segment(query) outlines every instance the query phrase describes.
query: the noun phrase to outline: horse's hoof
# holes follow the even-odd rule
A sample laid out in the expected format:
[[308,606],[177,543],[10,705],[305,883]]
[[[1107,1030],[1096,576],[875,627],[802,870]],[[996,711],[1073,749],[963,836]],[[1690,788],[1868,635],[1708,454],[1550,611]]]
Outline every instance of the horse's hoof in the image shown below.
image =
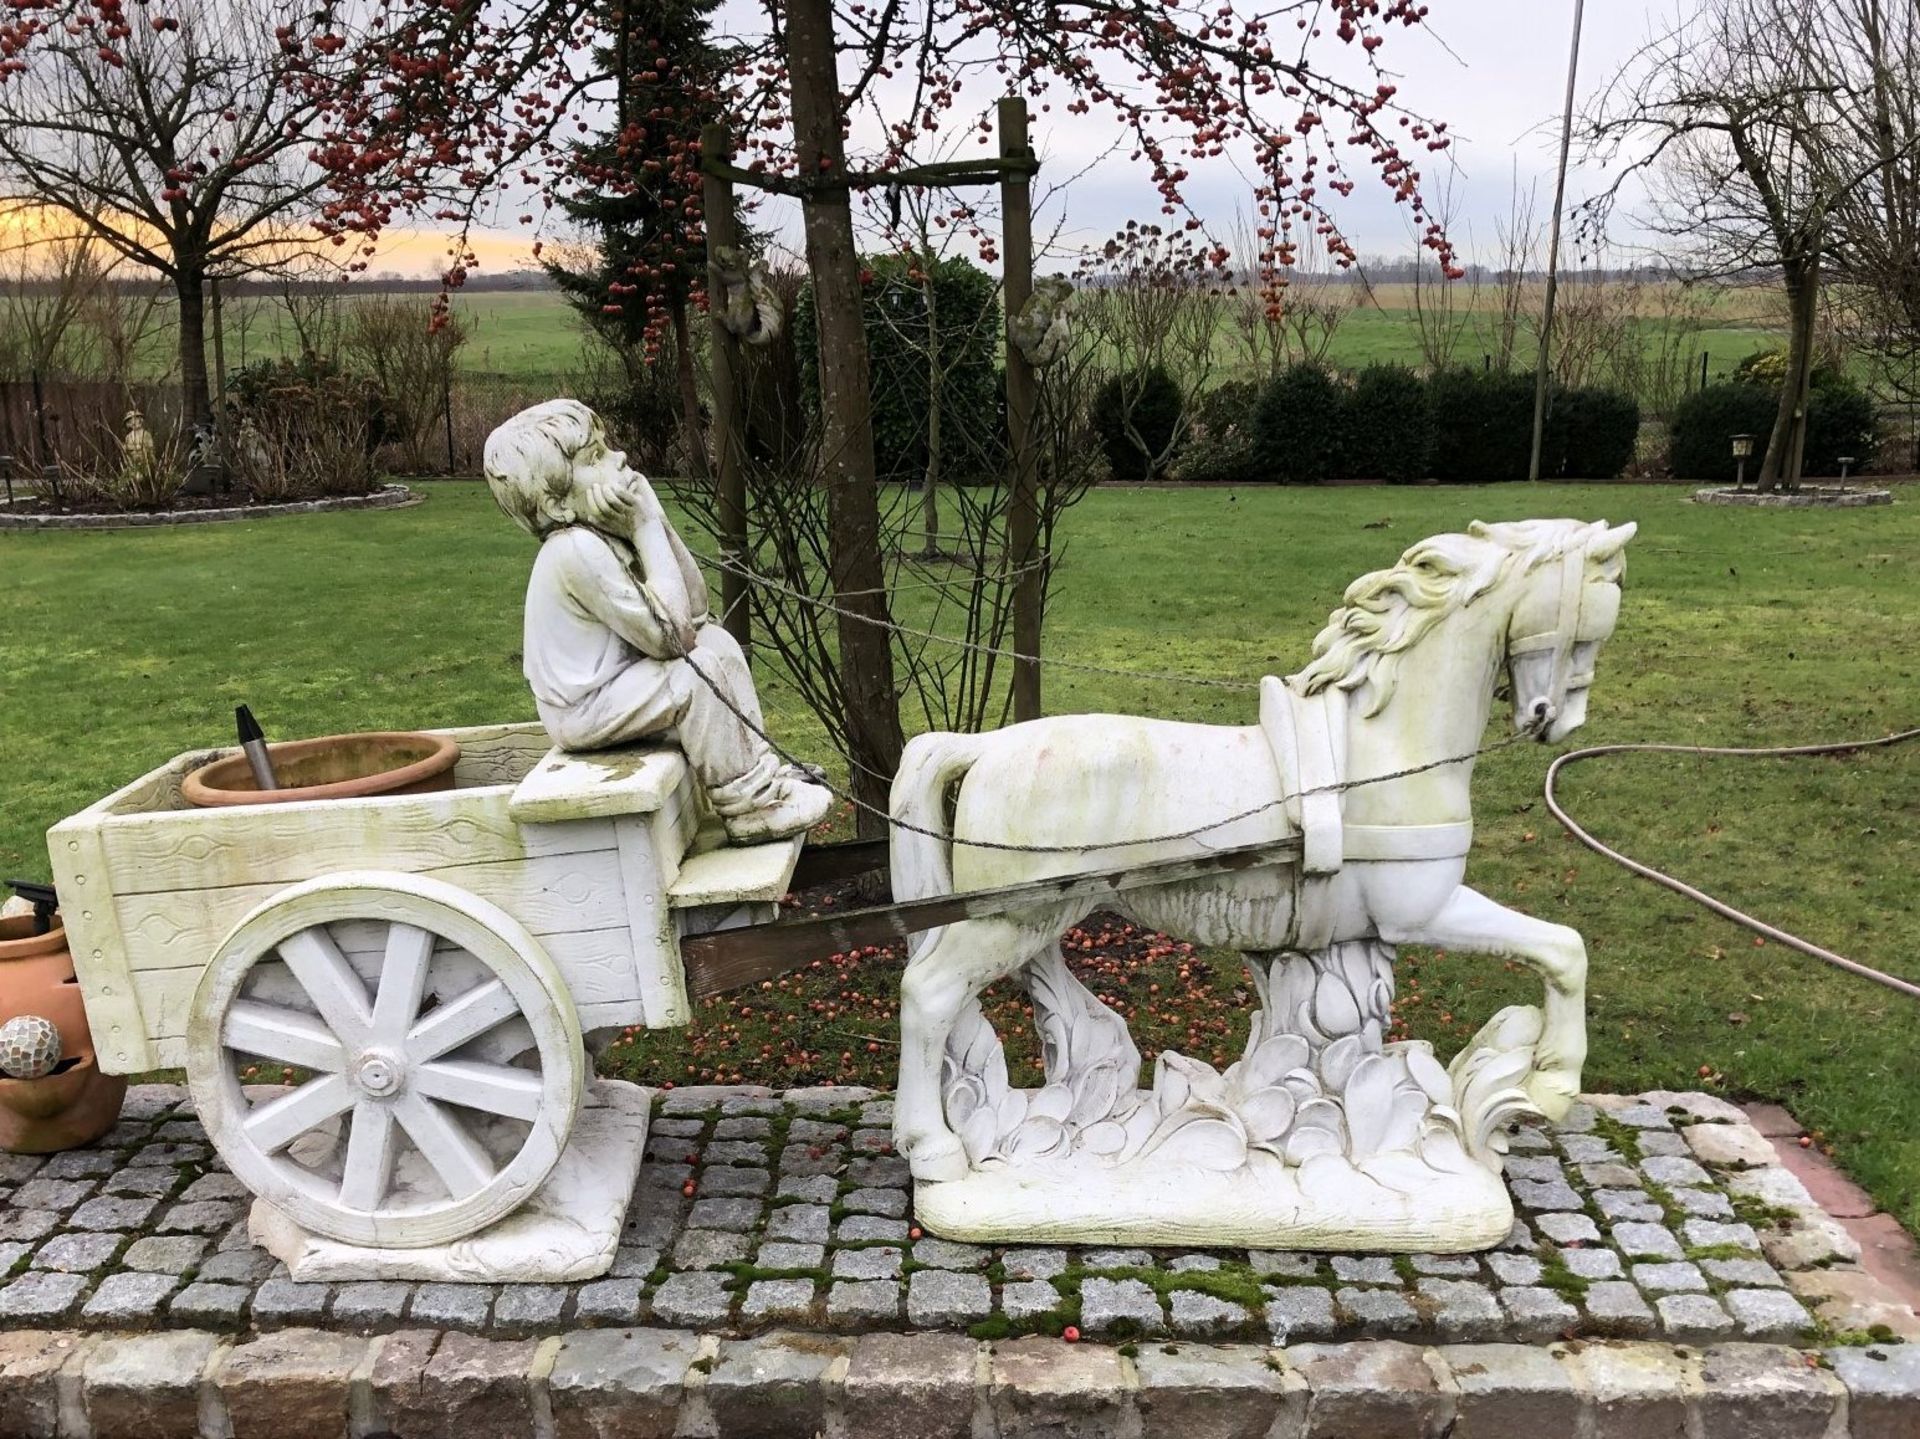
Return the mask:
[[924,1139],[912,1146],[907,1155],[912,1176],[916,1182],[927,1183],[945,1182],[964,1178],[971,1170],[963,1148],[957,1140],[949,1136]]

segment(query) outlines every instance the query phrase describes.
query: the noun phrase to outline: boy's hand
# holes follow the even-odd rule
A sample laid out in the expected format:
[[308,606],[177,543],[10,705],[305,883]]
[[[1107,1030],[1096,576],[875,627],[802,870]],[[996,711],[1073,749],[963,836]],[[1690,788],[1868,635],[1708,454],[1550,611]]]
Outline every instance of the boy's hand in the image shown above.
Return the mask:
[[588,485],[585,498],[587,512],[599,526],[626,535],[631,533],[639,496],[620,479],[593,479]]

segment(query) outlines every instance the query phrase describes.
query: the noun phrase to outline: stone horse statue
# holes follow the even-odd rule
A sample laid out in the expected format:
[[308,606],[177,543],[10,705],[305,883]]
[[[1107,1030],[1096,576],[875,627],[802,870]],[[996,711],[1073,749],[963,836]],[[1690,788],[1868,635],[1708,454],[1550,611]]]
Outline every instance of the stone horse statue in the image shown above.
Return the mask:
[[[1111,715],[1055,716],[980,735],[926,734],[908,744],[892,793],[894,886],[902,900],[981,890],[1299,837],[1301,861],[1129,889],[1101,902],[1149,928],[1245,954],[1260,1001],[1244,1057],[1225,1071],[1169,1051],[1157,1059],[1152,1090],[1139,1090],[1140,1058],[1123,1021],[1070,975],[1057,942],[1093,902],[1043,901],[1019,912],[957,922],[918,936],[903,979],[895,1142],[913,1168],[920,1222],[954,1238],[1455,1251],[1498,1243],[1512,1223],[1499,1171],[1508,1120],[1530,1112],[1560,1117],[1578,1091],[1585,1052],[1585,947],[1576,931],[1505,908],[1463,883],[1471,837],[1470,779],[1503,670],[1519,735],[1558,743],[1583,724],[1597,652],[1616,626],[1630,525],[1541,520],[1483,525],[1425,540],[1349,588],[1298,675],[1263,682],[1260,724],[1230,727]],[[1544,1006],[1505,1009],[1444,1069],[1424,1042],[1386,1043],[1395,945],[1418,944],[1521,960],[1545,980]],[[1021,973],[1044,1041],[1045,1084],[1016,1090],[976,998],[990,983]]]

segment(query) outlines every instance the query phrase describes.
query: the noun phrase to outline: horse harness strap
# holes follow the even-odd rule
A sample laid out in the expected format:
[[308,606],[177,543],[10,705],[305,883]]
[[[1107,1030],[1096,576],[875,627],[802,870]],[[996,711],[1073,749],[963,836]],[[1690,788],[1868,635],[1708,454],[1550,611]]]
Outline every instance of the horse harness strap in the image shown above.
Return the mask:
[[1571,678],[1570,669],[1572,654],[1580,629],[1581,609],[1585,594],[1585,550],[1570,550],[1560,557],[1558,606],[1553,630],[1508,639],[1507,651],[1510,658],[1549,649],[1553,652],[1547,699],[1556,705],[1565,695]]
[[1303,849],[1294,902],[1295,947],[1311,951],[1329,945],[1337,908],[1327,890],[1347,861],[1422,861],[1462,857],[1471,849],[1472,821],[1426,825],[1348,825],[1343,818],[1344,792],[1335,787],[1347,780],[1345,693],[1331,688],[1303,696],[1288,680],[1269,676],[1261,682],[1260,723],[1275,758],[1288,819],[1301,837]]

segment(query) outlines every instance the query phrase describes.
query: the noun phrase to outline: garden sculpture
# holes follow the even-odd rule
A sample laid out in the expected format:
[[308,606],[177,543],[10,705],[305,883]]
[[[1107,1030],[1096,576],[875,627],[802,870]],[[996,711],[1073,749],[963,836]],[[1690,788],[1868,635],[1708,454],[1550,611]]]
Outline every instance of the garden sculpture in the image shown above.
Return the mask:
[[780,335],[783,317],[780,301],[772,286],[768,269],[764,262],[749,259],[738,247],[720,246],[714,253],[713,272],[718,281],[716,288],[721,297],[720,319],[727,331],[745,343],[756,346],[767,346]]
[[[1298,837],[1300,860],[1121,890],[1097,900],[1034,898],[1024,908],[946,924],[917,936],[903,980],[895,1141],[913,1168],[919,1222],[948,1237],[987,1242],[1211,1243],[1273,1248],[1463,1251],[1499,1243],[1513,1218],[1500,1170],[1506,1122],[1527,1112],[1561,1117],[1578,1091],[1585,1047],[1583,940],[1574,930],[1508,909],[1463,883],[1471,836],[1470,779],[1503,669],[1513,700],[1516,739],[1559,742],[1583,724],[1597,652],[1616,626],[1629,525],[1548,520],[1477,525],[1413,545],[1395,566],[1354,582],[1299,673],[1262,684],[1260,724],[1232,728],[1116,715],[1059,715],[980,735],[928,734],[909,742],[892,793],[895,900],[984,891]],[[1224,1071],[1169,1050],[1157,1057],[1151,1089],[1139,1090],[1140,1058],[1124,1020],[1081,985],[1064,963],[1058,937],[1097,903],[1170,935],[1245,953],[1258,1006],[1243,1057]],[[1444,1068],[1424,1041],[1389,1042],[1395,948],[1413,943],[1516,959],[1544,978],[1545,1004],[1504,1009]],[[1022,975],[1043,1042],[1045,1081],[1036,1089],[1011,1088],[1003,1051],[976,998],[990,983]]]
[[524,410],[491,433],[484,454],[486,476],[501,510],[541,543],[528,588],[524,619],[524,667],[542,721],[561,748],[588,752],[672,733],[734,841],[752,843],[800,834],[826,816],[833,796],[799,767],[783,764],[763,737],[764,726],[747,662],[733,636],[709,619],[706,581],[646,482],[609,443],[599,417],[577,400],[553,400]]
[[122,473],[134,476],[143,476],[152,470],[155,458],[154,440],[139,409],[131,409],[125,415],[126,433],[122,443]]
[[1022,355],[1036,368],[1046,368],[1065,353],[1071,337],[1068,304],[1073,292],[1072,285],[1063,276],[1055,275],[1035,280],[1033,291],[1010,324],[1010,332]]

